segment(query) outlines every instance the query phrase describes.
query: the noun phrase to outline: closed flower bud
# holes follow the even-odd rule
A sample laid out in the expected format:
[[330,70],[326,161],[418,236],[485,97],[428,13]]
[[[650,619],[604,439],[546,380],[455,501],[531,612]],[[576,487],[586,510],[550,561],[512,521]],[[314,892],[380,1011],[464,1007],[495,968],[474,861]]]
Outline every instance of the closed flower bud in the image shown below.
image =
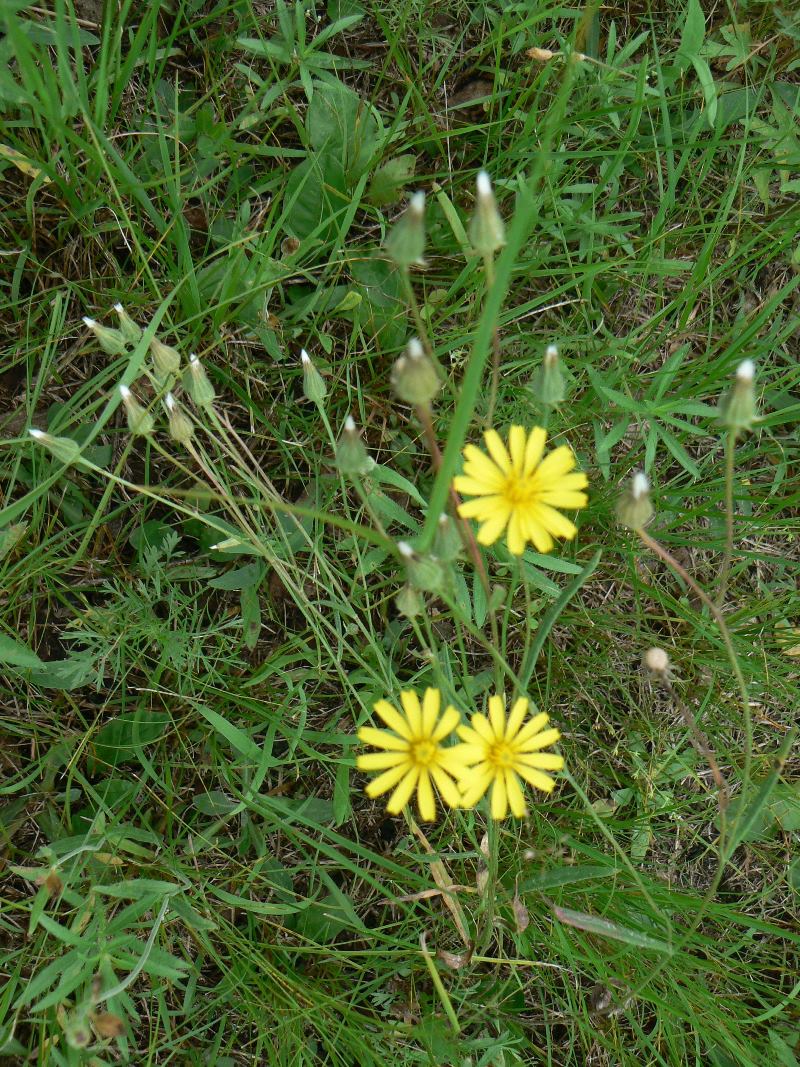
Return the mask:
[[551,344],[546,350],[542,364],[537,373],[534,380],[534,390],[537,398],[541,404],[549,407],[558,405],[564,401],[566,394],[565,383],[557,347]]
[[104,327],[92,318],[84,317],[83,321],[96,338],[102,350],[112,356],[120,355],[126,351],[126,342],[125,338],[120,330]]
[[642,529],[652,518],[654,511],[649,495],[650,483],[646,475],[642,472],[636,472],[631,479],[630,487],[619,498],[616,509],[617,518],[624,525],[635,530]]
[[448,515],[443,513],[439,519],[433,545],[433,551],[436,557],[445,561],[453,561],[460,555],[462,547],[461,538],[455,523]]
[[128,314],[124,309],[121,303],[114,304],[114,309],[117,313],[119,318],[119,330],[127,344],[136,345],[141,338],[143,330]]
[[748,359],[742,362],[737,369],[735,382],[723,398],[720,404],[720,420],[725,427],[734,432],[750,431],[756,418],[756,410],[754,390],[754,362]]
[[434,594],[438,594],[446,591],[450,585],[449,574],[446,566],[442,561],[431,555],[423,556],[414,551],[412,547],[406,542],[399,542],[397,547],[405,563],[408,584],[417,591]]
[[385,241],[385,250],[390,259],[398,266],[406,269],[413,265],[425,265],[424,257],[425,245],[425,226],[424,222],[425,196],[424,192],[417,192],[412,197],[406,210],[389,232]]
[[476,179],[477,194],[475,209],[469,224],[469,239],[474,249],[483,256],[491,256],[505,245],[505,226],[497,208],[488,172],[481,170]]
[[194,353],[189,356],[189,365],[184,371],[182,378],[183,386],[195,405],[200,408],[206,408],[211,407],[215,398],[215,391],[199,359]]
[[392,387],[401,401],[416,406],[427,406],[440,390],[441,384],[436,368],[425,354],[421,344],[416,338],[411,338],[405,352],[394,364],[391,376]]
[[409,584],[405,584],[395,598],[395,605],[399,613],[408,618],[413,618],[422,614],[424,610],[424,602],[415,588]]
[[55,436],[36,428],[30,428],[29,433],[31,438],[49,450],[54,457],[64,464],[70,464],[78,461],[81,457],[81,446],[71,438]]
[[303,391],[306,398],[320,407],[327,394],[327,387],[324,380],[312,362],[307,352],[303,349],[301,353],[301,361],[303,373]]
[[179,405],[171,393],[167,393],[165,400],[168,416],[168,428],[171,439],[185,446],[192,438],[194,431],[192,422]]
[[128,387],[124,384],[119,386],[119,390],[126,413],[129,430],[133,435],[147,435],[153,432],[154,426],[154,419],[135,398]]
[[181,361],[180,354],[176,349],[161,342],[157,337],[152,337],[149,346],[156,378],[163,382],[179,374]]
[[363,475],[368,473],[374,465],[374,461],[369,456],[365,445],[352,417],[348,416],[345,423],[344,429],[336,445],[336,463],[339,470],[342,474]]

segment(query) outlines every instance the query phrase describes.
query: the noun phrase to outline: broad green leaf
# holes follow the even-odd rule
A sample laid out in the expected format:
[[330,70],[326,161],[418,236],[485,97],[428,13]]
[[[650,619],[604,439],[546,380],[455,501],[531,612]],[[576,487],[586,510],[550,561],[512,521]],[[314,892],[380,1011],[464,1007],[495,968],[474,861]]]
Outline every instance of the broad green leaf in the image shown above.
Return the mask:
[[563,923],[596,935],[603,936],[641,948],[660,952],[666,955],[672,955],[672,948],[665,942],[642,932],[600,917],[560,907],[554,906],[553,911],[557,918]]
[[698,55],[702,46],[705,35],[705,19],[700,0],[688,0],[679,50],[679,54],[687,59],[691,59]]
[[216,711],[198,703],[196,707],[198,711],[221,736],[240,754],[250,759],[258,759],[261,754],[261,750],[251,737],[238,727],[234,725]]
[[23,668],[36,669],[46,666],[36,653],[19,641],[7,635],[0,634],[0,663]]

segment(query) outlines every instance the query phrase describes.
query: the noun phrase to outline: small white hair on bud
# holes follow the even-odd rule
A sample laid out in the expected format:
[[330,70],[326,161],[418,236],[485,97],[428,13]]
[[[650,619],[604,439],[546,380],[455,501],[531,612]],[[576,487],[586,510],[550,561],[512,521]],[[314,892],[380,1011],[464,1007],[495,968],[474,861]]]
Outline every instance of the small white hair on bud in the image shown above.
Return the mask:
[[407,344],[407,352],[409,357],[413,359],[418,359],[424,357],[424,350],[421,343],[417,337],[412,337]]
[[638,471],[633,475],[632,482],[632,494],[634,499],[639,500],[648,493],[650,488],[650,481],[647,475],[643,471]]
[[124,313],[124,309],[121,303],[118,302],[113,305],[113,308],[117,313],[122,314]]
[[746,359],[739,364],[736,372],[736,376],[739,381],[749,383],[753,381],[755,373],[755,366],[754,361],[750,359]]
[[88,328],[93,329],[97,324],[96,320],[92,318],[84,316],[82,320]]
[[478,196],[484,198],[492,197],[492,185],[490,177],[486,170],[482,170],[478,172],[476,179],[476,187]]
[[424,211],[425,205],[425,193],[422,191],[417,191],[412,196],[409,203],[410,209],[414,212],[421,215]]
[[193,367],[200,367],[200,361],[198,357],[195,353],[190,353],[189,358],[190,365]]
[[401,541],[397,543],[398,552],[406,559],[411,559],[414,555],[413,549],[408,542]]
[[31,428],[27,431],[31,437],[38,441],[45,439],[48,435],[46,432],[38,428]]
[[646,668],[654,674],[663,675],[669,671],[670,665],[670,660],[666,651],[659,647],[652,647],[645,652],[643,659]]
[[165,403],[167,407],[170,411],[174,410],[176,406],[176,401],[173,394],[171,392],[167,392],[165,399]]
[[130,400],[132,395],[129,387],[122,383],[119,387],[119,392],[121,397],[124,402]]
[[439,515],[438,524],[443,527],[449,523],[449,517],[445,512]]
[[352,433],[356,432],[356,425],[354,420],[352,416],[348,415],[345,422],[345,429],[348,433]]
[[546,347],[545,358],[550,361],[554,360],[558,358],[558,347],[554,344],[552,344]]
[[310,357],[305,349],[301,349],[300,357],[303,365],[307,365],[311,363]]

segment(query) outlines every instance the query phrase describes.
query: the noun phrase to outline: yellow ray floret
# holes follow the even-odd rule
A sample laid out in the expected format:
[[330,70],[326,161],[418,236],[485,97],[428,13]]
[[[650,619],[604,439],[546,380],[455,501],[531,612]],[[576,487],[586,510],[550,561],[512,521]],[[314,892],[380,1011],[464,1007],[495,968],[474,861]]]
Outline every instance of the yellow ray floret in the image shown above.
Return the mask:
[[503,698],[497,694],[489,697],[489,717],[477,712],[472,717],[470,726],[458,725],[457,732],[463,743],[455,750],[469,767],[458,776],[463,808],[473,807],[491,787],[490,807],[492,818],[504,819],[509,808],[514,816],[521,817],[527,812],[520,779],[548,793],[554,788],[554,779],[544,771],[560,771],[564,765],[563,756],[540,751],[557,742],[560,736],[558,729],[545,729],[549,719],[545,713],[539,713],[526,720],[529,700],[519,697],[507,718]]
[[507,530],[508,549],[515,555],[522,554],[528,541],[540,552],[549,552],[553,547],[555,537],[572,539],[577,531],[575,525],[558,510],[584,508],[588,499],[584,491],[589,482],[585,473],[573,471],[577,461],[570,447],[559,446],[544,457],[546,430],[535,426],[528,435],[522,426],[511,426],[507,446],[495,430],[488,430],[484,436],[488,455],[471,444],[464,448],[464,473],[454,479],[454,488],[461,494],[476,498],[460,504],[459,516],[478,519],[480,525],[477,538],[481,544],[491,545]]
[[386,806],[389,814],[399,814],[416,791],[417,805],[421,820],[432,821],[436,815],[434,788],[446,805],[452,808],[460,807],[460,796],[455,780],[464,769],[461,744],[449,748],[443,745],[460,722],[459,712],[450,705],[440,715],[441,695],[439,689],[427,688],[422,703],[414,691],[400,693],[402,712],[385,700],[378,700],[373,709],[389,730],[363,726],[358,732],[359,739],[364,743],[382,751],[357,756],[357,767],[362,770],[382,772],[366,786],[367,795],[374,798],[394,789]]

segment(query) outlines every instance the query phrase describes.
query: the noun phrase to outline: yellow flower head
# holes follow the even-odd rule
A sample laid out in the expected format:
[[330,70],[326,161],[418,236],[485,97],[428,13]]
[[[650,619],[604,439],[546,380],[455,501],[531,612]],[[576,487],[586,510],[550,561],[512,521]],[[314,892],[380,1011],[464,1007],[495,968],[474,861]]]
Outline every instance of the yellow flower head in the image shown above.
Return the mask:
[[392,732],[364,726],[357,733],[362,742],[384,751],[357,756],[357,767],[362,770],[384,771],[366,787],[367,796],[376,797],[396,787],[386,806],[389,813],[397,814],[407,805],[416,787],[418,811],[422,820],[435,820],[436,810],[433,787],[434,783],[444,803],[453,808],[460,807],[460,797],[454,778],[465,770],[461,745],[446,748],[441,746],[461,720],[459,712],[449,705],[440,717],[441,695],[439,689],[427,688],[422,703],[414,691],[400,692],[403,714],[385,700],[374,703],[374,711]]
[[484,435],[489,457],[472,444],[464,448],[464,474],[453,479],[456,491],[477,498],[460,504],[459,516],[478,519],[481,524],[477,537],[481,544],[489,545],[497,541],[508,526],[507,544],[511,553],[521,556],[529,540],[542,554],[553,549],[554,537],[573,538],[577,531],[575,525],[560,513],[557,508],[581,508],[587,504],[587,494],[581,491],[589,484],[585,473],[572,471],[577,461],[570,447],[559,446],[542,459],[547,435],[544,429],[535,426],[528,435],[522,426],[511,426],[507,449],[496,430],[488,430]]
[[489,697],[489,718],[478,712],[471,717],[471,727],[460,725],[457,731],[463,742],[460,755],[471,767],[459,776],[463,807],[472,808],[491,787],[491,816],[496,819],[505,818],[509,806],[514,816],[521,817],[526,813],[525,800],[519,778],[548,793],[553,789],[554,781],[544,770],[561,770],[565,764],[562,756],[539,751],[559,740],[560,735],[557,729],[544,729],[548,721],[548,715],[540,712],[525,722],[528,706],[527,698],[518,698],[507,719],[504,699],[498,695]]

